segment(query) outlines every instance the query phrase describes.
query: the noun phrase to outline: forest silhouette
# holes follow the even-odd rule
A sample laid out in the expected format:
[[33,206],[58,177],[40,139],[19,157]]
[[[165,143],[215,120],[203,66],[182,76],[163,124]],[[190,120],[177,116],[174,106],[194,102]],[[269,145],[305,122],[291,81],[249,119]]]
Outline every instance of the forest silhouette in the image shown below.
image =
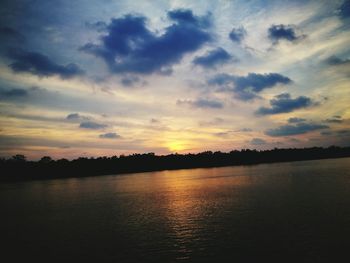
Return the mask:
[[182,154],[156,155],[152,153],[124,155],[108,157],[88,158],[82,157],[72,160],[62,159],[54,160],[48,156],[44,156],[38,161],[28,161],[24,155],[18,154],[8,159],[4,158],[0,159],[0,167],[1,171],[0,181],[20,181],[25,180],[82,177],[102,175],[131,173],[178,169],[199,168],[228,166],[241,165],[249,165],[265,163],[296,161],[335,158],[350,157],[350,147],[344,147],[333,146],[326,148],[319,147],[305,148],[296,148],[264,150],[259,151],[247,149],[235,150],[228,152],[218,152],[207,151],[195,154]]

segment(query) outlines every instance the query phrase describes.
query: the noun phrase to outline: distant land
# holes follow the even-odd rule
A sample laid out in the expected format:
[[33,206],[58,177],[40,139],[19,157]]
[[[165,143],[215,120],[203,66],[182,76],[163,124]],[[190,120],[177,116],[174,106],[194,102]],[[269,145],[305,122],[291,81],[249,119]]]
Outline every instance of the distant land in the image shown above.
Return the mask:
[[82,157],[72,160],[63,159],[55,160],[48,156],[44,156],[38,161],[27,161],[25,156],[19,154],[8,159],[0,158],[0,166],[1,172],[0,181],[4,182],[30,180],[95,176],[102,175],[132,173],[181,169],[218,167],[240,165],[249,165],[265,163],[283,162],[309,160],[350,157],[350,147],[344,147],[333,146],[326,148],[319,147],[305,148],[296,148],[264,150],[259,151],[257,150],[244,149],[239,151],[235,150],[228,152],[218,152],[207,151],[195,154],[182,154],[156,155],[152,153],[124,155],[108,157],[88,158]]

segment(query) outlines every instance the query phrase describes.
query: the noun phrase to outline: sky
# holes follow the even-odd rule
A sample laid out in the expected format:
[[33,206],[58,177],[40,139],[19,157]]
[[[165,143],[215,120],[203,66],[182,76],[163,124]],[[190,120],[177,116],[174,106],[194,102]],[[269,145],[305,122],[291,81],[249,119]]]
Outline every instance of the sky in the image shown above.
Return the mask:
[[150,152],[158,154],[183,153],[207,151],[230,151],[236,149],[264,149],[339,145],[350,146],[350,1],[337,0],[329,1],[272,1],[244,0],[192,1],[88,0],[2,0],[0,7],[0,156],[7,158],[15,154],[23,154],[33,161],[47,155],[55,159],[64,158],[91,157]]

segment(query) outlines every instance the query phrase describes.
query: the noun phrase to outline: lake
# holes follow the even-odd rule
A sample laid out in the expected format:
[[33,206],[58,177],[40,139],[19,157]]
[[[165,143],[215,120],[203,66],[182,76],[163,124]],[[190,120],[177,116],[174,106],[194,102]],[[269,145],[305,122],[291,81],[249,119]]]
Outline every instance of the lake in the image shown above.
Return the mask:
[[255,262],[262,260],[273,262],[339,262],[341,258],[349,258],[348,251],[350,244],[350,158],[213,168],[154,172],[133,174],[50,180],[0,184],[1,234],[1,251],[3,259],[9,256],[12,262],[22,259],[51,262],[97,261],[103,262]]

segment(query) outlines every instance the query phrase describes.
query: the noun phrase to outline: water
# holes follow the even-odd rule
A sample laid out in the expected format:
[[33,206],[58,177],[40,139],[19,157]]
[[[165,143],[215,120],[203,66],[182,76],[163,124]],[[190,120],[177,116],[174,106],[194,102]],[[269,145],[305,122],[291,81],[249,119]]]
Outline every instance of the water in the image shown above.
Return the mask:
[[91,261],[104,262],[255,262],[262,260],[273,262],[338,262],[343,257],[348,258],[347,252],[350,242],[350,158],[217,168],[154,172],[137,174],[14,183],[0,185],[1,237],[2,258],[10,257],[14,261],[33,258],[37,261],[56,262]]

